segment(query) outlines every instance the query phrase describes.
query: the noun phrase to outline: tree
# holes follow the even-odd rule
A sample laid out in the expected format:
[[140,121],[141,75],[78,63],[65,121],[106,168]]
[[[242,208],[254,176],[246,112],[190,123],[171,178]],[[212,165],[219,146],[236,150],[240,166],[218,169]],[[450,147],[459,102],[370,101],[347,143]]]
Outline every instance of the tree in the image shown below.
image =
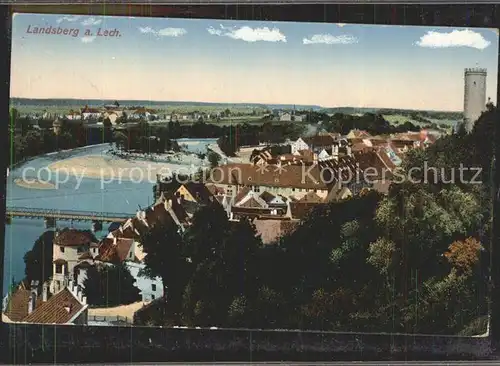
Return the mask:
[[25,269],[25,274],[27,283],[31,283],[32,280],[36,280],[42,283],[48,280],[53,275],[53,242],[55,234],[54,231],[46,231],[36,240],[31,250],[25,253],[24,257]]
[[172,219],[160,225],[155,226],[145,234],[141,236],[140,244],[143,250],[146,255],[144,261],[146,267],[142,273],[145,275],[153,278],[157,276],[161,278],[166,289],[168,306],[169,312],[168,316],[175,318],[180,316],[182,304],[182,296],[187,280],[188,261],[183,252],[183,240],[178,228]]
[[87,270],[87,277],[83,283],[83,292],[87,298],[88,304],[98,307],[111,307],[130,304],[141,300],[140,291],[135,285],[135,280],[124,263],[118,263],[111,265],[94,265]]
[[208,159],[210,163],[211,168],[214,168],[218,166],[220,162],[221,158],[220,155],[212,151],[211,150],[208,154]]
[[112,124],[110,119],[108,118],[110,117],[106,117],[103,122],[103,142],[111,142],[113,138]]

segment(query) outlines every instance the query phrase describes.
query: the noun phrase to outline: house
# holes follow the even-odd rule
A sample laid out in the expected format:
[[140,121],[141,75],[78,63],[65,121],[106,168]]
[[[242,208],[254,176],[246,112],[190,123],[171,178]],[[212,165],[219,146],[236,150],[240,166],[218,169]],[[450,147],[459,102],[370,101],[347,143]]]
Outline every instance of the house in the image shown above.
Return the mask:
[[134,285],[139,289],[142,297],[142,301],[146,303],[162,297],[164,296],[164,287],[162,279],[160,277],[152,278],[145,276],[140,275],[141,270],[145,268],[145,264],[136,262],[126,262],[126,266],[133,277],[134,277],[135,281]]
[[370,138],[373,136],[364,130],[354,129],[350,131],[346,136],[347,139],[360,138]]
[[200,204],[208,204],[213,201],[213,196],[205,184],[197,182],[189,182],[185,183],[180,186],[175,193],[179,195],[186,201],[195,203]]
[[80,112],[72,110],[70,110],[68,114],[65,117],[66,119],[71,120],[81,120],[82,118],[82,116]]
[[112,125],[116,125],[117,121],[117,119],[121,117],[123,115],[123,111],[115,110],[108,110],[103,113],[103,117],[104,119],[108,118]]
[[[298,152],[302,150],[310,150],[316,153],[320,153],[326,149],[331,149],[335,146],[339,146],[338,142],[339,136],[332,134],[327,133],[325,134],[317,134],[313,136],[304,137],[300,138],[296,141],[291,144],[291,150],[292,154],[296,154]],[[347,141],[344,143],[347,144]]]
[[298,138],[296,141],[291,143],[291,152],[292,154],[296,154],[298,151],[305,150],[309,149],[309,145],[305,142],[303,138]]
[[140,119],[153,120],[158,118],[157,112],[155,110],[146,108],[145,107],[141,107],[132,111],[129,115],[130,118],[135,119]]
[[52,280],[50,284],[50,293],[55,294],[65,288],[65,283],[70,279],[74,278],[75,274],[75,266],[81,261],[95,258],[98,254],[96,248],[97,238],[89,231],[84,231],[67,228],[56,232],[53,243],[53,273]]
[[31,285],[28,289],[23,283],[8,296],[5,309],[2,313],[2,318],[12,322],[47,324],[59,324],[86,325],[88,321],[88,306],[85,297],[79,287],[72,281],[55,295],[51,295],[49,291],[49,283],[43,283],[41,290],[38,281],[32,281]]
[[260,236],[263,244],[267,245],[275,243],[282,237],[293,232],[296,228],[300,222],[299,220],[281,219],[264,219],[258,218],[253,220],[253,224],[254,224],[257,232]]
[[280,166],[278,165],[261,167],[249,164],[228,164],[211,169],[207,182],[225,190],[225,194],[231,197],[236,196],[241,189],[248,188],[258,193],[266,191],[276,195],[279,194],[285,197],[293,195],[304,195],[310,190],[315,190],[320,194],[326,196],[328,191],[328,186],[320,177],[321,171],[318,165],[312,166],[309,169],[304,166],[294,165]]
[[84,120],[93,119],[98,119],[102,114],[100,110],[95,108],[91,108],[86,105],[81,111],[81,113],[80,113]]
[[282,121],[292,121],[292,116],[293,118],[292,114],[287,112],[288,113],[284,113],[280,115],[279,120]]

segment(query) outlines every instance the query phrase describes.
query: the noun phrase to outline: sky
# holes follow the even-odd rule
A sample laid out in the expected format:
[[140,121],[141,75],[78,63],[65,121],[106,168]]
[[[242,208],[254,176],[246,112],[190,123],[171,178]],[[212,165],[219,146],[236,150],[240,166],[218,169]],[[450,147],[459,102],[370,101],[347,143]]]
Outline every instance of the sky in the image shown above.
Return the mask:
[[[498,59],[498,33],[496,29],[392,26],[320,23],[269,22],[186,19],[16,14],[13,20],[11,70],[11,97],[175,101],[316,105],[324,107],[370,107],[459,111],[463,110],[464,68],[479,67],[488,69],[487,96],[496,102]],[[36,27],[49,27],[74,30],[65,35],[34,33]],[[99,36],[103,31],[117,29],[119,36]]]

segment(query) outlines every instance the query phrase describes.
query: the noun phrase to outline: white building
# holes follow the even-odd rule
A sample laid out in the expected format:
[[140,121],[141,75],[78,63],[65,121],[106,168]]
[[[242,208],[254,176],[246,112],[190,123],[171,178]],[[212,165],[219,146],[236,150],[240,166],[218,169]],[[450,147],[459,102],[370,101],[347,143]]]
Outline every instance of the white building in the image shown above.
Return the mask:
[[97,245],[95,238],[90,232],[73,229],[65,229],[61,231],[56,231],[53,243],[53,274],[50,286],[50,293],[56,294],[67,286],[68,280],[72,279],[76,275],[75,268],[79,262],[95,258],[98,254]]
[[487,70],[482,68],[466,68],[464,75],[464,120],[466,129],[469,133],[477,120],[486,109],[486,84]]
[[141,296],[143,302],[149,302],[161,297],[164,295],[164,288],[162,280],[159,276],[153,279],[140,275],[140,271],[146,266],[142,263],[130,262],[126,262],[126,266],[135,280],[135,285],[140,291]]

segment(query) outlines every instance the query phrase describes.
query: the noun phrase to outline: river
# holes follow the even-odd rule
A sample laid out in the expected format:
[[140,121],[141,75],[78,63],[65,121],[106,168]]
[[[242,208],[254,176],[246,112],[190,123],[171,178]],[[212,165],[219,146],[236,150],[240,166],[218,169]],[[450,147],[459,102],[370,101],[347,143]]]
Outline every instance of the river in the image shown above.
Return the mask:
[[[78,186],[76,177],[72,177],[65,183],[60,184],[57,189],[47,190],[19,187],[13,180],[23,177],[23,172],[30,171],[25,177],[36,177],[36,174],[54,162],[70,158],[91,155],[105,155],[110,146],[109,144],[102,144],[72,150],[48,154],[31,160],[11,170],[7,179],[7,207],[25,207],[41,209],[53,209],[119,213],[130,213],[132,217],[140,207],[145,208],[153,203],[153,183],[146,180],[139,183],[122,180],[109,183],[102,189],[100,179],[83,178]],[[12,280],[19,281],[24,277],[24,254],[31,249],[37,238],[46,230],[42,219],[32,219],[14,218],[10,225],[6,225],[4,263],[4,280],[2,294],[5,295]],[[214,143],[216,139],[179,139],[178,143],[190,152],[197,153],[205,152],[208,145]],[[81,229],[90,229],[91,222],[76,222],[72,224],[70,222],[58,221],[57,228],[70,227]],[[103,224],[103,231],[95,233],[98,238],[106,235],[108,226]]]

